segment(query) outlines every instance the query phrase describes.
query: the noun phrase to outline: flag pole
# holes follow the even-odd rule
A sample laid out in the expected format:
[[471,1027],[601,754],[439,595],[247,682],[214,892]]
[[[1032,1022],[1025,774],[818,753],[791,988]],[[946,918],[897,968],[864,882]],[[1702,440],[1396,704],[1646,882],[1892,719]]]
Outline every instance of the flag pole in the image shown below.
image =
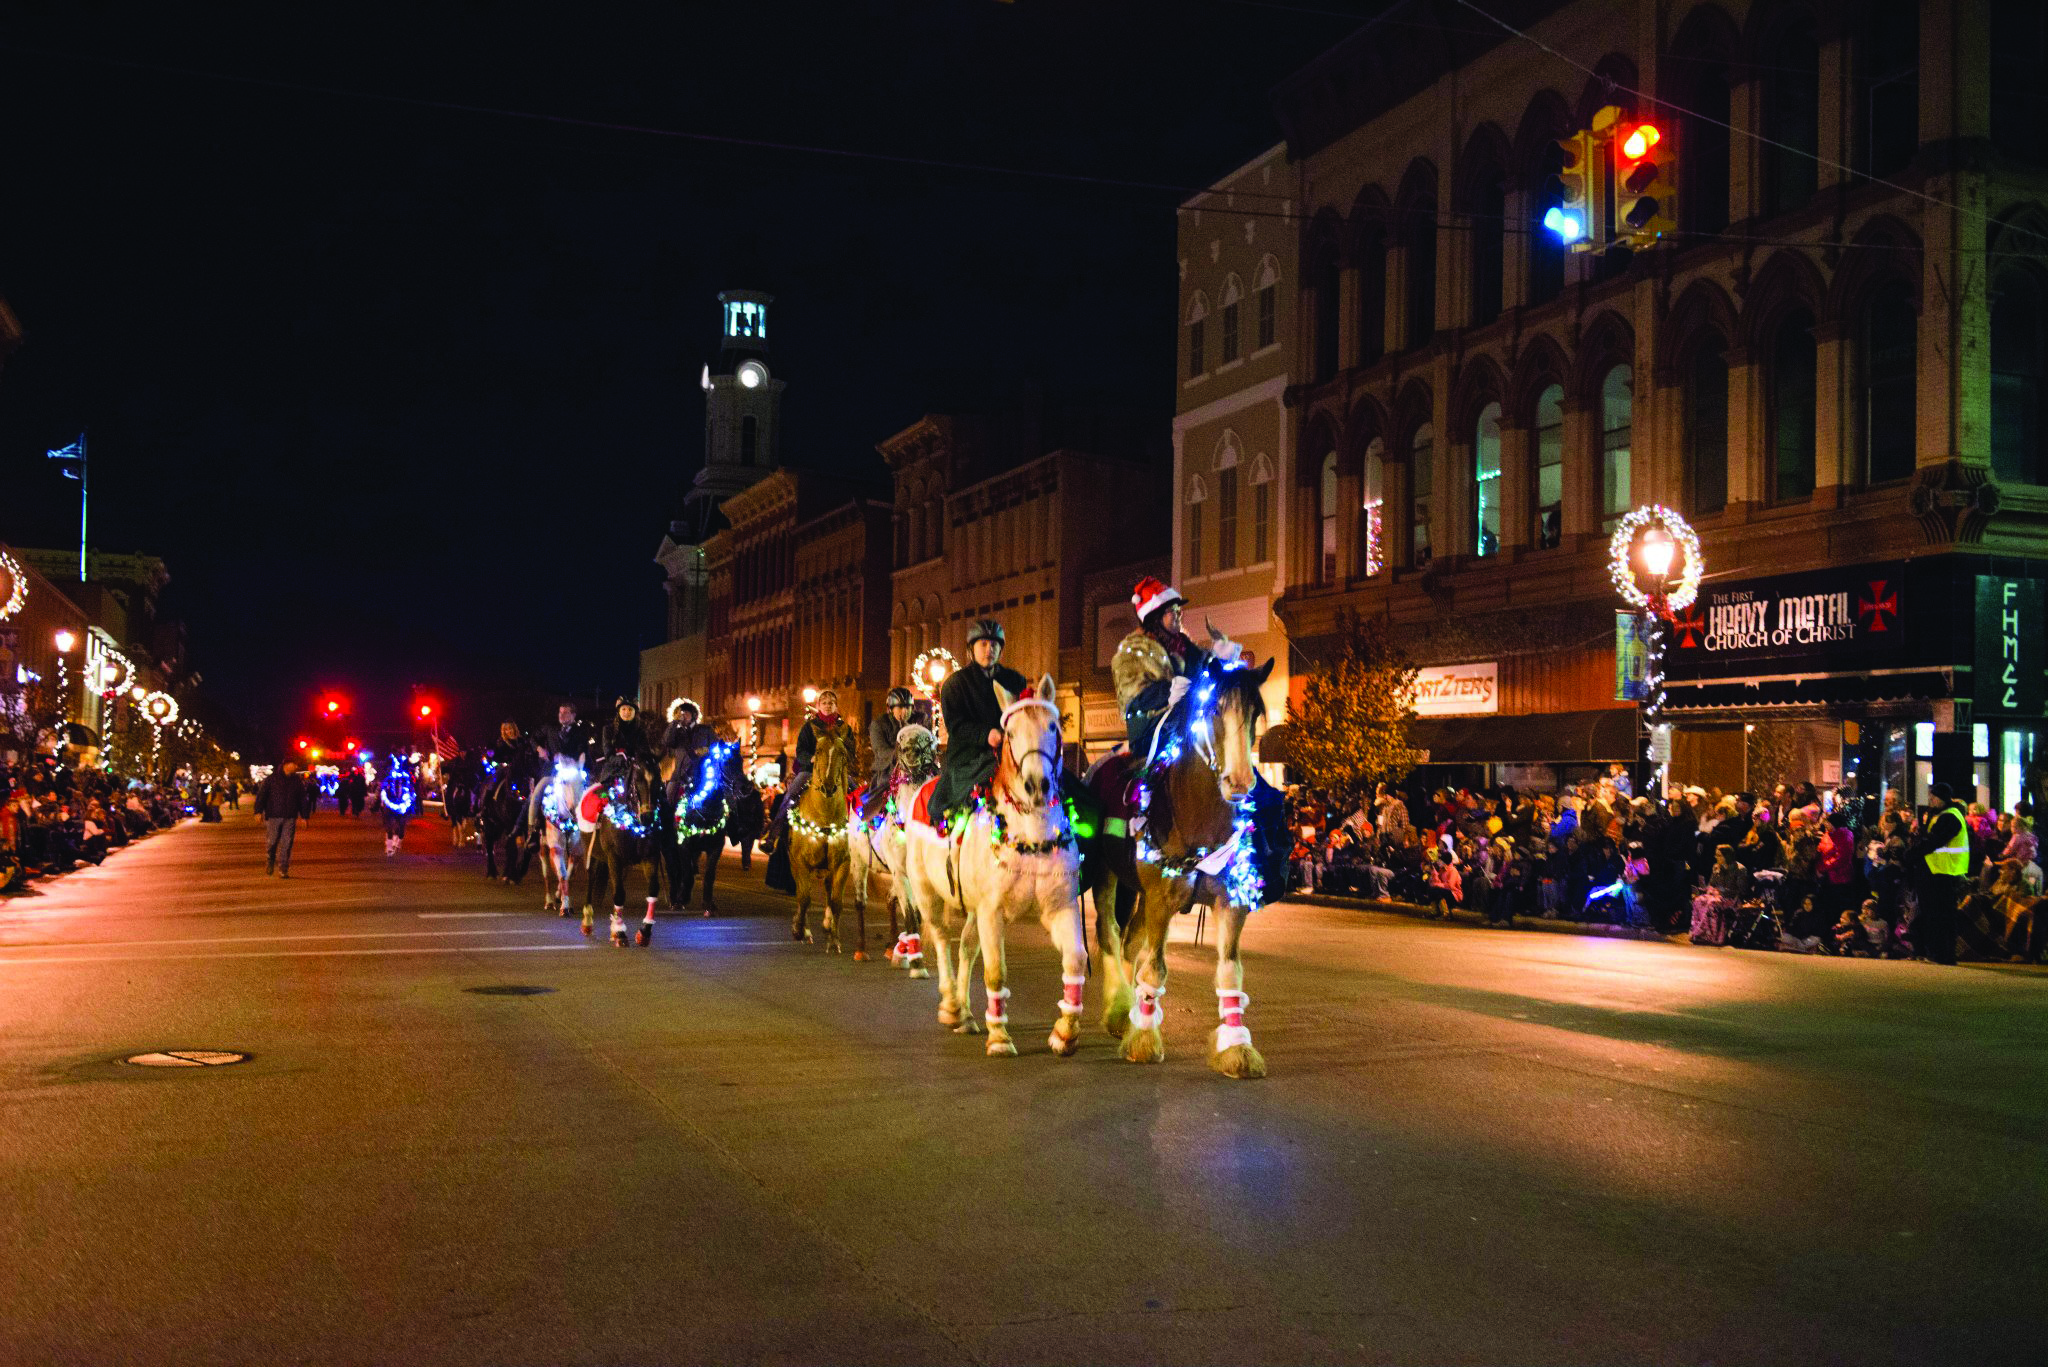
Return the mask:
[[81,586],[87,582],[87,526],[89,491],[89,468],[87,458],[86,433],[82,431],[79,440],[79,460],[81,491],[81,536],[79,570],[79,579]]

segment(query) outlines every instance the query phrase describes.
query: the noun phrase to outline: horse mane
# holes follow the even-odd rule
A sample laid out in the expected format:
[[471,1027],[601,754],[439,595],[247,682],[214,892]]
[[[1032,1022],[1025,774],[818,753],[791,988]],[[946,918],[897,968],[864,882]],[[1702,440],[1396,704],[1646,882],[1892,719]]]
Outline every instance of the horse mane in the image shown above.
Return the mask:
[[[1192,737],[1193,700],[1206,681],[1213,689],[1213,715],[1228,710],[1238,711],[1249,729],[1266,716],[1258,671],[1212,660],[1195,676],[1187,700],[1164,721],[1156,753],[1163,754],[1177,746],[1175,756],[1155,786],[1147,821],[1162,835],[1161,848],[1169,858],[1179,858],[1191,847],[1213,845],[1227,837],[1236,815],[1209,779],[1196,776],[1208,768]],[[1185,830],[1177,818],[1184,807],[1196,829]]]

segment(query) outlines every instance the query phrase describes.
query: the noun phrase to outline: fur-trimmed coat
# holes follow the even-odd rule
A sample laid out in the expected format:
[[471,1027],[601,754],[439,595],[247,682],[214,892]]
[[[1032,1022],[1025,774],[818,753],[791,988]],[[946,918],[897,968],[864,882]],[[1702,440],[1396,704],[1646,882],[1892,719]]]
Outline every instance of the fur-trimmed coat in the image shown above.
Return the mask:
[[1170,705],[1173,678],[1194,676],[1209,661],[1210,653],[1184,634],[1177,635],[1173,650],[1142,628],[1127,635],[1119,645],[1112,661],[1112,678],[1124,716],[1130,748],[1142,756],[1150,745],[1152,733]]

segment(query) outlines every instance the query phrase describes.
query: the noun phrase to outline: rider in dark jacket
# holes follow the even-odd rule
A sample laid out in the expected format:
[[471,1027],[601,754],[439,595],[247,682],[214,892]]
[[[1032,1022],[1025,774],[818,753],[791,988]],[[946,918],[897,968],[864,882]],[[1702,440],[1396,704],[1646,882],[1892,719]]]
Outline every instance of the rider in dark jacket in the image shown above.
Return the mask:
[[615,701],[615,716],[606,726],[599,750],[602,757],[623,756],[649,769],[653,769],[653,756],[638,717],[637,705],[630,699],[622,696]]
[[967,633],[970,661],[954,671],[941,688],[938,698],[947,733],[947,746],[938,782],[929,805],[934,816],[950,816],[965,805],[975,788],[990,778],[996,770],[996,750],[988,737],[1002,726],[1002,706],[995,693],[997,683],[1013,694],[1021,693],[1027,685],[1023,675],[999,662],[1006,636],[1000,623],[986,618],[976,621]]

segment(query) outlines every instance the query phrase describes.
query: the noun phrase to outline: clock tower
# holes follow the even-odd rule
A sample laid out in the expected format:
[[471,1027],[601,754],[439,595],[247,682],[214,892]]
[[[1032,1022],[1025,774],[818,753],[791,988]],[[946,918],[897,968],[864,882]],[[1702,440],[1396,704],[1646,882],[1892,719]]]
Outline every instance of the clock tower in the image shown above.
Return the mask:
[[699,381],[706,397],[704,465],[686,496],[686,521],[710,524],[716,503],[746,489],[779,467],[779,404],[785,382],[771,373],[769,311],[773,296],[754,290],[730,290],[719,293],[721,330],[717,359],[705,366]]

